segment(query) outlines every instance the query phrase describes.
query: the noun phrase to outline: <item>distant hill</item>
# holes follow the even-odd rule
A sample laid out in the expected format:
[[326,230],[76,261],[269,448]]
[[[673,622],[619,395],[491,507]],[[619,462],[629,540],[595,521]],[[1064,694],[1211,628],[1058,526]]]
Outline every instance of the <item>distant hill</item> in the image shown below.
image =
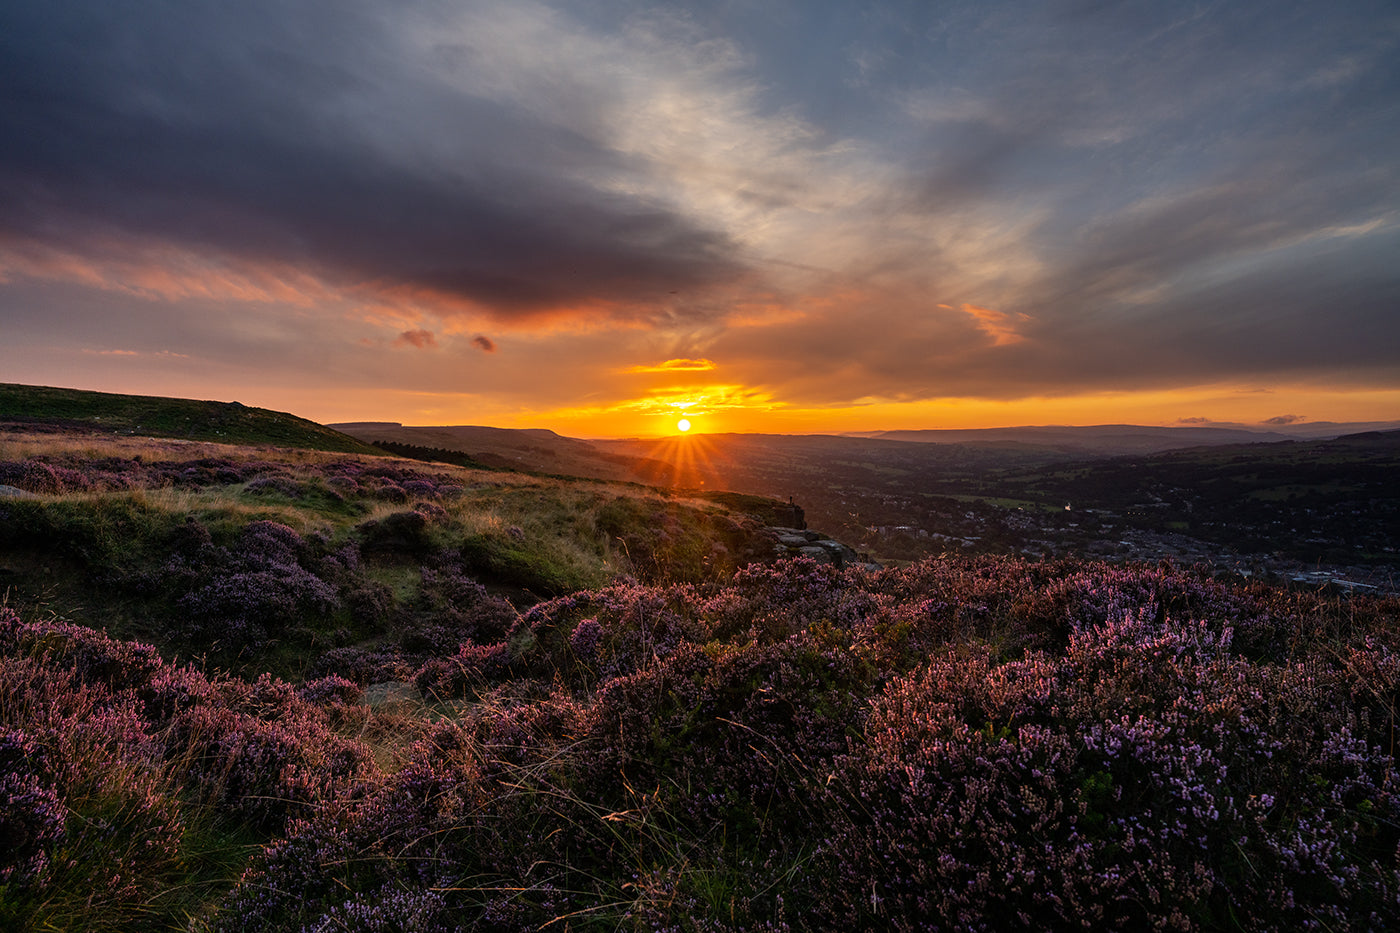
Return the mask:
[[1106,455],[1137,454],[1196,446],[1266,443],[1291,440],[1323,440],[1364,432],[1382,432],[1400,429],[1400,421],[1340,423],[1317,421],[1272,425],[1267,428],[1237,423],[1214,423],[1207,425],[1152,426],[1121,424],[1078,426],[1057,425],[972,429],[945,429],[851,432],[846,436],[926,443],[1011,443],[1051,446]]
[[506,429],[483,426],[406,426],[396,422],[346,422],[328,426],[366,443],[400,445],[460,452],[468,455],[480,464],[496,468],[577,476],[606,480],[657,482],[656,476],[666,474],[670,468],[665,464],[649,462],[644,458],[609,451],[589,442],[566,437],[546,429]]
[[802,473],[843,463],[896,461],[900,470],[975,470],[1040,466],[1071,460],[1148,455],[1183,449],[1306,441],[1398,427],[1400,423],[1288,425],[1277,431],[1254,430],[1244,426],[1191,426],[1165,427],[1133,425],[1039,426],[983,429],[891,431],[833,435],[701,434],[687,438],[573,439],[544,429],[506,429],[483,426],[408,426],[395,422],[354,422],[329,425],[366,443],[404,445],[458,452],[491,467],[690,488],[728,489],[786,498],[793,470]]
[[346,434],[291,414],[226,402],[118,394],[60,388],[0,383],[0,423],[37,429],[46,425],[67,430],[82,430],[101,433],[173,438],[247,445],[266,445],[351,453],[374,454],[383,453]]
[[1293,440],[1293,436],[1280,432],[1197,426],[1167,427],[1128,425],[1100,425],[1096,426],[1036,426],[984,429],[891,431],[866,436],[887,440],[924,443],[1027,444],[1106,456],[1152,453],[1197,446],[1266,443]]
[[1290,441],[1288,435],[1206,427],[1159,428],[1127,425],[1084,427],[1037,427],[972,430],[897,431],[855,435],[700,434],[684,437],[578,440],[540,429],[506,429],[482,426],[408,426],[393,422],[332,423],[334,428],[370,444],[403,445],[459,452],[482,464],[501,468],[695,489],[724,489],[785,499],[798,488],[796,477],[811,474],[829,476],[866,463],[878,471],[975,475],[1010,467],[1033,468],[1062,462],[1128,455],[1145,455],[1186,448]]

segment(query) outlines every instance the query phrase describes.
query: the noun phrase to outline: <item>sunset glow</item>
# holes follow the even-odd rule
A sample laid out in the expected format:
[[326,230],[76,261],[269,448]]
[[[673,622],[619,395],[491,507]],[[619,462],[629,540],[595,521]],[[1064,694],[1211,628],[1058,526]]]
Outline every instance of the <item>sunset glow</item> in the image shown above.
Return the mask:
[[[1372,0],[1299,7],[1281,18],[1273,4],[1244,0],[1179,18],[1170,5],[1127,4],[1102,17],[1072,8],[829,3],[702,8],[472,0],[388,15],[383,2],[284,9],[237,24],[198,3],[183,17],[117,16],[95,0],[68,0],[0,12],[0,60],[15,62],[12,101],[0,129],[0,381],[239,401],[328,422],[361,420],[544,427],[576,436],[672,437],[686,432],[824,433],[1038,424],[1364,423],[1400,420],[1400,167],[1395,13]],[[83,20],[103,42],[74,43],[70,24]],[[353,83],[302,79],[348,73]]]
[[687,419],[682,418],[678,421],[676,426],[678,431],[682,433],[688,432],[691,428],[691,422]]

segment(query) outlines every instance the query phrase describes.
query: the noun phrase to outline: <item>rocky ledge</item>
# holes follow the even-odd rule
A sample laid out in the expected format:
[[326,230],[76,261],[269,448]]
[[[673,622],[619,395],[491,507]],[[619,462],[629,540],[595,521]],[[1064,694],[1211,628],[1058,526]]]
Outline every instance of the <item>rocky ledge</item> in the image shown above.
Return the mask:
[[771,526],[770,530],[776,537],[775,556],[781,558],[804,556],[821,563],[830,564],[840,568],[859,566],[874,570],[881,569],[879,564],[872,562],[847,545],[813,530]]

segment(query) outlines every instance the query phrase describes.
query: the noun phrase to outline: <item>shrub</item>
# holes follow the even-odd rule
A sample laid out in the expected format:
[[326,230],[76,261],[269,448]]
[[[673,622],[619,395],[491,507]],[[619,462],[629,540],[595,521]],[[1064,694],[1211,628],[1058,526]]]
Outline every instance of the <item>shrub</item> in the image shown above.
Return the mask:
[[249,482],[244,488],[244,493],[252,496],[261,497],[275,496],[294,500],[302,497],[302,486],[296,479],[286,476],[263,476]]
[[430,516],[419,510],[407,510],[392,513],[382,518],[361,523],[356,529],[361,539],[361,548],[367,552],[372,552],[424,556],[435,548],[428,530]]
[[191,568],[189,590],[177,600],[177,609],[186,614],[196,633],[235,649],[301,625],[309,618],[325,618],[341,606],[337,591],[306,565],[313,563],[306,541],[292,528],[272,521],[254,521],[243,527],[234,546],[227,551],[208,552],[212,563],[200,568]]
[[42,877],[48,866],[50,852],[64,836],[67,812],[59,793],[44,747],[24,731],[0,726],[0,798],[5,804],[0,811],[0,837],[6,844],[0,852],[0,891],[25,888]]
[[0,924],[7,929],[52,928],[119,929],[145,916],[150,896],[180,878],[180,849],[185,822],[180,805],[159,768],[158,745],[131,699],[101,685],[86,684],[69,670],[49,666],[44,658],[11,657],[0,658],[0,793],[7,804],[0,811],[0,837],[7,843],[0,855]]

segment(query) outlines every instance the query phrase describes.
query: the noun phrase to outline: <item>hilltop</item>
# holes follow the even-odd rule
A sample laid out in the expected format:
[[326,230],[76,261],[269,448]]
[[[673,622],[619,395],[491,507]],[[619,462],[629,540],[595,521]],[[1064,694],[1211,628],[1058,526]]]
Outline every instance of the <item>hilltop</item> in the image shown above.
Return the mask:
[[634,455],[611,453],[598,443],[566,437],[545,429],[509,429],[471,425],[443,426],[408,426],[395,422],[335,422],[330,427],[369,444],[394,444],[466,454],[480,463],[500,468],[568,475],[598,479],[666,485],[655,481],[668,473],[668,465],[662,461]]
[[249,445],[263,445],[364,454],[377,453],[371,446],[333,429],[287,413],[242,405],[235,401],[226,402],[106,393],[82,390],[0,383],[0,423],[31,431],[46,425],[49,430],[78,431],[102,434],[157,437]]
[[315,669],[323,652],[353,646],[415,657],[436,638],[418,630],[453,601],[440,588],[470,595],[483,584],[500,600],[497,614],[605,583],[623,574],[647,580],[719,580],[750,561],[773,561],[782,548],[763,520],[782,512],[777,503],[754,497],[691,498],[637,485],[481,469],[376,454],[369,457],[321,450],[59,433],[46,424],[43,433],[0,433],[0,586],[7,599],[151,640],[170,652],[203,654],[244,671]]

